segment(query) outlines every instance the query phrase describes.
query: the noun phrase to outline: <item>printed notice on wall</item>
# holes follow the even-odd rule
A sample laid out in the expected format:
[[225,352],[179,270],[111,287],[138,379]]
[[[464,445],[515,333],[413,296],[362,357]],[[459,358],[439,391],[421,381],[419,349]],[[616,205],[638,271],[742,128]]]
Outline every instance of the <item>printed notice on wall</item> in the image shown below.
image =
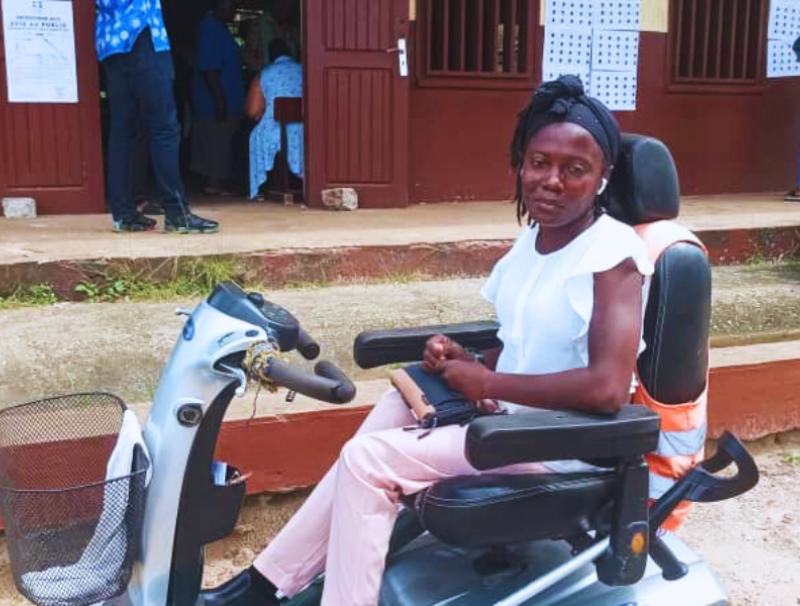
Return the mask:
[[641,7],[640,0],[612,0],[601,2],[582,0],[547,0],[546,9],[544,52],[542,62],[543,81],[548,81],[564,74],[572,74],[580,77],[588,93],[599,98],[612,110],[631,111],[636,109],[639,34]]
[[72,0],[2,0],[3,23],[9,103],[78,103],[78,97],[73,8]]
[[793,49],[793,45],[800,35],[800,0],[771,0],[768,25],[767,66],[767,77],[772,78],[799,76],[800,72],[799,58]]

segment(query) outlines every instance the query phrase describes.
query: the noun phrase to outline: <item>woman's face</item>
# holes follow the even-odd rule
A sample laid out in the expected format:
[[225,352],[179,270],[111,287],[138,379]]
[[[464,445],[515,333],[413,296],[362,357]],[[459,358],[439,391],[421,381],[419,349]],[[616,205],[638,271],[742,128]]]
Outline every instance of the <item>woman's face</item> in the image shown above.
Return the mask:
[[595,198],[605,172],[604,156],[600,147],[588,131],[573,123],[562,122],[552,124],[540,130],[532,137],[527,146],[521,172],[522,199],[530,218],[545,227],[560,227],[567,226],[589,215],[593,210]]

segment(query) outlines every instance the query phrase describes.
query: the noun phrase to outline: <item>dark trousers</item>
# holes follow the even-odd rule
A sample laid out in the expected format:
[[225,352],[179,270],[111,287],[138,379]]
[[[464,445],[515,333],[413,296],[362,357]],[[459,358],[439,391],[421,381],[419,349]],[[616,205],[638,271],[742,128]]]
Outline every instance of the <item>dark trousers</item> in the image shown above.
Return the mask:
[[155,52],[149,29],[145,29],[138,38],[130,52],[113,55],[103,61],[106,77],[110,111],[110,125],[107,166],[108,193],[114,220],[131,219],[135,215],[132,167],[133,152],[136,144],[137,123],[143,127],[149,143],[150,154],[157,184],[162,193],[165,215],[172,216],[182,214],[186,207],[184,189],[180,174],[179,161],[180,132],[173,93],[174,69],[170,52]]

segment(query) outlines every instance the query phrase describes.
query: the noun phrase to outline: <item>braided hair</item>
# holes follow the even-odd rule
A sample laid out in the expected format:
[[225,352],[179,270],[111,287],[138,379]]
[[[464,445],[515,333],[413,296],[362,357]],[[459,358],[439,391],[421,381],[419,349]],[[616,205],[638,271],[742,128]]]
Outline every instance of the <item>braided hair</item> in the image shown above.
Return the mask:
[[[601,101],[585,94],[583,84],[578,76],[564,75],[553,81],[543,83],[535,90],[527,107],[520,112],[511,143],[511,167],[516,176],[516,190],[514,200],[519,224],[525,216],[529,225],[533,224],[523,201],[521,173],[527,147],[531,139],[537,132],[553,123],[568,122],[581,126],[591,134],[603,152],[607,170],[610,174],[616,161],[620,147],[620,132],[618,124],[609,110]],[[602,214],[607,207],[607,198],[605,193],[597,196],[595,203],[595,214]]]

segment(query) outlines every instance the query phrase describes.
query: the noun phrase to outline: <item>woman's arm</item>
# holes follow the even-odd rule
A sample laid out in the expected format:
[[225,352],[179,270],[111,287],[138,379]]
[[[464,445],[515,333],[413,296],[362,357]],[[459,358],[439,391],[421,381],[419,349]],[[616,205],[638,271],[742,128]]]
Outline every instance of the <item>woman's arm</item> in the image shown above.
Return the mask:
[[629,259],[611,270],[594,275],[594,304],[589,330],[589,367],[542,375],[524,375],[493,372],[473,363],[458,360],[442,362],[442,375],[451,387],[460,391],[471,400],[493,399],[550,409],[573,409],[604,413],[615,412],[630,400],[630,384],[637,357],[641,329],[642,307],[642,279],[633,261]]
[[266,110],[265,101],[260,82],[260,77],[256,76],[253,80],[249,88],[245,103],[245,114],[255,122],[259,122],[262,118]]

